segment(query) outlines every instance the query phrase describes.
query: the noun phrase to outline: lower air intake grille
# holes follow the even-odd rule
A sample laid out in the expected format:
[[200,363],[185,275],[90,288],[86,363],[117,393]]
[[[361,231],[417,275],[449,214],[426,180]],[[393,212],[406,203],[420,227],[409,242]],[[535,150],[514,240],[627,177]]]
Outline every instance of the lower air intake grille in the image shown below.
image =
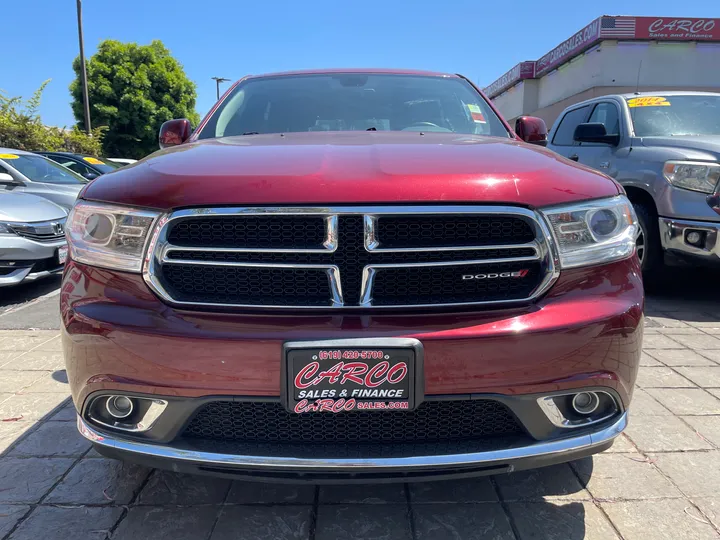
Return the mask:
[[279,402],[212,402],[201,407],[184,432],[184,437],[226,441],[293,443],[345,443],[458,441],[498,436],[522,434],[523,430],[509,409],[501,403],[490,400],[425,401],[414,411],[354,411],[335,414],[290,414]]

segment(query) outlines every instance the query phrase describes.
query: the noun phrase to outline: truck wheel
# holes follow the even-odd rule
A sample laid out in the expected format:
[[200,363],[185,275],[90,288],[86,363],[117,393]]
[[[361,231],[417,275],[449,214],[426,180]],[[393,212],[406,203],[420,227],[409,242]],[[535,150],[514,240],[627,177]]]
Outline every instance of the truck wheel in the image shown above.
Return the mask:
[[644,205],[640,203],[634,203],[633,205],[638,218],[640,229],[636,241],[636,247],[642,270],[646,276],[651,272],[659,268],[662,264],[662,249],[659,236],[659,230],[656,217],[654,217],[654,212]]

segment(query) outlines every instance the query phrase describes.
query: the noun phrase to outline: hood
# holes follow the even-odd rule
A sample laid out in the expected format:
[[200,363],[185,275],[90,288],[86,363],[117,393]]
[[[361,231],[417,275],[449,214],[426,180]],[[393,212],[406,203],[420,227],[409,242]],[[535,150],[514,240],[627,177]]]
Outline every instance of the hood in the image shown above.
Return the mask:
[[0,221],[29,223],[64,219],[68,213],[61,207],[43,198],[29,194],[19,193],[6,193],[0,192]]
[[43,184],[44,188],[60,193],[67,194],[72,194],[76,195],[84,188],[89,184]]
[[510,139],[441,133],[370,132],[312,133],[253,135],[193,142],[155,153],[137,163],[100,177],[89,184],[81,196],[87,199],[161,209],[196,206],[231,205],[408,203],[413,202],[484,202],[515,204],[532,207],[616,195],[620,189],[616,183],[602,174],[574,163],[549,150]]
[[[720,135],[699,135],[695,136],[679,136],[657,137],[642,137],[642,145],[650,147],[668,147],[680,149],[691,150],[697,152],[701,152],[711,154],[705,159],[716,159],[720,160]],[[690,157],[699,159],[703,156],[694,155]]]

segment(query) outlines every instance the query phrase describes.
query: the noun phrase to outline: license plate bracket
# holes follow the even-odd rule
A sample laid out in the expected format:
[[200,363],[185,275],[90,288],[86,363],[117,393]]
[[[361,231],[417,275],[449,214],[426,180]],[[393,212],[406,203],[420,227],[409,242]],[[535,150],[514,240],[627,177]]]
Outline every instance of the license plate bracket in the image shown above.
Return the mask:
[[57,253],[58,264],[63,265],[66,263],[68,255],[68,246],[62,246],[58,248]]
[[353,410],[386,411],[415,409],[424,399],[423,346],[418,340],[410,338],[361,338],[352,339],[284,342],[282,350],[281,375],[281,401],[288,411],[294,413],[336,413]]

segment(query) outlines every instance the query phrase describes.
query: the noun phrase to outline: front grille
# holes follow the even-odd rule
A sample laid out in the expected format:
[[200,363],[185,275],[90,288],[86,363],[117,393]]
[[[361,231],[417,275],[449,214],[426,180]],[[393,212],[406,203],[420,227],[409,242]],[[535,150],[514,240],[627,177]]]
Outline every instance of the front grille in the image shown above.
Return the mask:
[[[431,304],[493,301],[493,302],[514,300],[528,297],[536,283],[540,270],[540,263],[513,262],[500,264],[414,267],[402,267],[379,270],[374,282],[373,293],[377,305],[404,305],[408,298],[414,298],[418,304]],[[523,277],[503,277],[501,276],[525,270],[529,272]]]
[[[536,238],[537,227],[531,212],[511,208],[505,214],[492,209],[486,214],[479,212],[433,213],[433,207],[423,207],[415,214],[392,215],[392,209],[374,209],[370,215],[354,209],[345,213],[342,208],[317,215],[308,216],[301,213],[263,215],[247,215],[241,210],[211,215],[212,211],[181,211],[187,214],[172,219],[166,227],[165,238],[158,242],[150,269],[153,279],[148,282],[166,299],[180,303],[277,307],[338,308],[398,307],[420,305],[482,304],[488,302],[520,302],[531,298],[545,284],[552,267],[542,235]],[[498,274],[486,279],[464,280],[465,275]],[[514,271],[523,271],[521,276],[509,276]]]
[[242,246],[246,248],[269,249],[322,249],[325,238],[325,220],[319,216],[226,216],[218,218],[192,218],[171,225],[167,240],[174,245],[184,246],[233,247]]
[[328,277],[325,271],[313,269],[266,268],[252,267],[209,267],[190,265],[172,264],[166,266],[164,274],[168,283],[178,294],[177,299],[183,302],[282,305],[304,304],[318,307],[331,305],[327,294]]
[[64,238],[66,234],[64,230],[66,218],[52,222],[45,222],[18,224],[18,223],[9,224],[9,226],[17,235],[39,242],[55,242]]
[[438,247],[453,246],[478,246],[518,244],[531,242],[535,239],[533,230],[527,222],[517,217],[484,215],[475,216],[441,215],[432,216],[400,216],[382,217],[378,219],[378,239],[382,248]]
[[490,400],[445,400],[424,402],[414,411],[353,411],[336,414],[296,414],[288,412],[279,402],[241,402],[217,401],[201,406],[185,430],[184,437],[223,441],[293,443],[414,443],[444,441],[462,441],[520,434],[524,431],[514,416],[504,404]]

